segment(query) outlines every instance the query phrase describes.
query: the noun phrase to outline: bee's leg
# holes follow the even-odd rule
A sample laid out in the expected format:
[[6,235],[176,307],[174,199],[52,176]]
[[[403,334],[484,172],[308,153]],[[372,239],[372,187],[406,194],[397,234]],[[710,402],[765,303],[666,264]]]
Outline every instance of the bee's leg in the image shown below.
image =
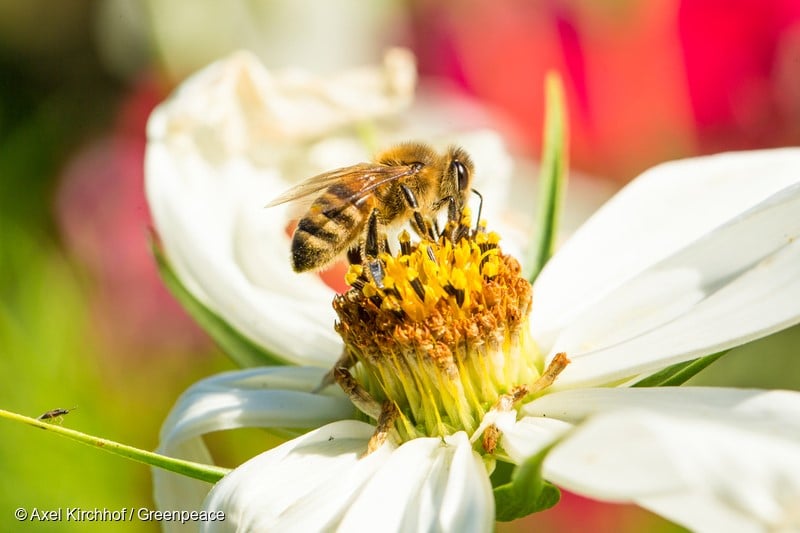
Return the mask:
[[448,208],[447,212],[448,214],[447,233],[448,233],[447,237],[454,243],[458,241],[457,236],[460,219],[460,211],[456,201],[455,197],[451,196],[447,198]]
[[382,263],[378,257],[381,251],[381,240],[380,223],[377,209],[373,209],[367,223],[367,230],[364,244],[362,254],[366,268],[378,288],[383,288],[384,271]]
[[470,190],[479,198],[479,209],[478,207],[476,222],[474,232],[477,234],[479,230],[483,203],[483,195],[474,188]]
[[447,197],[448,207],[448,222],[452,222],[456,224],[460,221],[460,211],[454,196]]
[[332,371],[335,382],[339,385],[352,402],[354,406],[369,417],[379,421],[384,407],[368,393],[354,378],[347,368],[343,367],[335,367]]
[[369,417],[374,419],[378,424],[367,445],[367,450],[364,456],[368,455],[380,448],[392,432],[396,420],[400,413],[393,401],[387,400],[381,404],[374,398],[357,382],[346,368],[339,367],[333,369],[336,381],[356,408]]
[[406,202],[413,211],[413,222],[412,226],[419,235],[423,238],[429,238],[432,240],[437,240],[432,227],[424,218],[419,210],[419,206],[416,198],[412,190],[407,186],[401,183],[400,187],[403,193]]
[[440,238],[442,234],[442,232],[440,228],[438,220],[435,218],[433,218],[433,225],[434,233],[436,237],[436,239]]
[[357,408],[371,418],[377,420],[377,426],[375,432],[369,440],[366,455],[368,455],[381,447],[389,436],[399,415],[399,411],[393,401],[387,400],[381,404],[376,400],[353,378],[348,369],[340,366],[333,369],[335,380]]
[[446,237],[454,243],[459,242],[462,238],[466,237],[469,232],[469,226],[464,224],[464,220],[462,216],[462,209],[455,196],[450,196],[445,199],[448,205],[448,221],[446,229]]
[[[519,402],[529,395],[539,392],[551,386],[559,375],[570,362],[565,352],[559,352],[551,361],[543,373],[534,383],[519,385],[513,388],[509,393],[501,395],[490,410],[497,412],[508,412]],[[501,435],[499,428],[494,423],[484,427],[485,421],[478,429],[475,434],[480,435],[483,431],[483,448],[490,454],[494,453]]]
[[375,433],[371,437],[368,443],[367,451],[365,455],[368,455],[377,450],[385,443],[399,415],[398,407],[390,400],[386,400],[381,407],[381,412],[378,421]]
[[350,353],[347,349],[343,349],[342,354],[331,369],[323,377],[319,384],[311,391],[313,394],[317,394],[336,381],[335,376],[335,372],[337,368],[341,368],[348,369],[355,365],[355,361]]
[[348,249],[347,253],[347,257],[348,263],[352,265],[355,264],[363,264],[363,257],[361,251],[361,246],[354,246]]

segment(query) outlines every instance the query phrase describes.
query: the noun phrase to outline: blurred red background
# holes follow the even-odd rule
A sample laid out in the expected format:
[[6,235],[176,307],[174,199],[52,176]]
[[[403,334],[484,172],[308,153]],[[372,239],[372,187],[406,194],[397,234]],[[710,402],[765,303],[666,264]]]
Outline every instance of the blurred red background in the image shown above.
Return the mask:
[[800,137],[800,3],[794,0],[677,1],[673,0],[592,2],[575,0],[531,2],[525,0],[448,2],[415,1],[413,35],[422,73],[446,77],[471,94],[507,113],[534,147],[540,143],[543,102],[542,77],[549,68],[559,71],[564,79],[570,111],[572,159],[574,167],[623,182],[659,160],[713,152],[798,144]]

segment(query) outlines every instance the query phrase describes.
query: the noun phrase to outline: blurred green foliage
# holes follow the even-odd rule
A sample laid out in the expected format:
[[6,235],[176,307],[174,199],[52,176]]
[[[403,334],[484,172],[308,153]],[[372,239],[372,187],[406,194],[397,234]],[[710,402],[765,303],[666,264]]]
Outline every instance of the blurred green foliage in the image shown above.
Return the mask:
[[[52,214],[60,169],[82,143],[110,129],[123,88],[105,74],[92,52],[88,31],[76,42],[30,61],[23,50],[10,47],[0,38],[0,407],[34,417],[54,408],[78,408],[60,422],[69,427],[147,449],[156,448],[159,427],[175,399],[188,385],[202,377],[230,366],[220,354],[171,352],[131,354],[131,347],[118,347],[98,333],[91,303],[96,283],[64,249]],[[30,427],[0,420],[0,530],[55,531],[159,531],[158,523],[133,522],[114,524],[99,522],[17,522],[12,514],[17,507],[47,511],[77,507],[84,510],[153,507],[149,468]]]
[[[3,275],[0,279],[0,406],[33,417],[51,409],[78,407],[61,422],[69,427],[147,449],[155,449],[159,427],[174,399],[193,381],[228,366],[223,358],[196,357],[191,354],[142,354],[141,358],[122,357],[102,346],[94,332],[86,294],[89,283],[54,246],[33,237],[31,233],[5,226],[0,247],[0,263]],[[0,420],[0,471],[6,481],[0,485],[0,529],[6,530],[14,524],[13,511],[18,507],[46,510],[75,507],[85,509],[153,508],[148,467],[6,420]],[[61,522],[26,522],[25,531],[108,531],[109,523]],[[158,531],[158,524],[135,521],[113,525],[116,531]],[[234,443],[223,443],[222,456]]]
[[[38,234],[53,233],[51,206],[58,171],[71,151],[92,134],[96,134],[112,120],[116,102],[122,88],[104,74],[98,65],[83,67],[90,74],[54,72],[43,73],[29,65],[12,50],[5,50],[0,46],[0,211],[3,223],[19,226]],[[86,56],[94,57],[90,50],[85,49]]]
[[[33,416],[57,407],[78,407],[62,423],[88,432],[133,441],[142,437],[134,435],[140,419],[128,410],[132,406],[141,401],[135,396],[124,398],[120,389],[110,390],[110,385],[96,359],[97,354],[90,338],[90,324],[78,279],[71,268],[57,252],[44,249],[39,241],[22,231],[4,231],[1,249],[3,273],[2,282],[3,301],[0,310],[0,396],[4,408]],[[47,510],[71,507],[114,509],[137,504],[143,506],[148,504],[146,469],[89,448],[36,431],[32,428],[0,420],[3,437],[0,441],[0,467],[7,482],[0,485],[0,524],[11,526],[13,509],[19,507]],[[64,522],[26,523],[25,530],[57,531],[86,531],[88,524]],[[135,407],[146,411],[146,405]]]
[[[91,93],[76,99],[87,79],[77,85],[34,73],[14,49],[0,48],[0,406],[33,416],[57,407],[79,407],[63,423],[104,434],[121,430],[130,435],[119,409],[122,400],[115,391],[108,392],[109,384],[96,360],[98,353],[92,343],[87,305],[79,277],[56,246],[57,238],[50,213],[56,173],[70,149],[86,134],[86,126],[104,118],[104,113],[87,113],[81,101],[93,100]],[[49,509],[76,506],[114,506],[147,502],[145,491],[132,498],[127,488],[147,484],[147,471],[98,452],[0,419],[0,468],[5,482],[0,485],[0,529],[9,530],[15,523],[12,512],[17,507]],[[25,523],[25,530],[59,531],[86,530],[86,523]]]

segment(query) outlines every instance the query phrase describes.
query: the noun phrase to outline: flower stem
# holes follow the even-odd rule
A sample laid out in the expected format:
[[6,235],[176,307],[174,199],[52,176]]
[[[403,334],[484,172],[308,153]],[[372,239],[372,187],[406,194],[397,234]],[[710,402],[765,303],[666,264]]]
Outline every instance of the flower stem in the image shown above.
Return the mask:
[[224,468],[177,459],[137,448],[63,427],[57,424],[40,420],[16,413],[0,409],[0,417],[34,426],[93,447],[104,450],[110,453],[199,480],[214,483],[230,471]]

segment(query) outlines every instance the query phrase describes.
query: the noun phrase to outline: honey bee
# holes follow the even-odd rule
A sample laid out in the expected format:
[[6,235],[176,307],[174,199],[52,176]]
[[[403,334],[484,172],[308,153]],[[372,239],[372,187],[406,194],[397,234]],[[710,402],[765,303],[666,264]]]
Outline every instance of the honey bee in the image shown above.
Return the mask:
[[396,145],[378,154],[373,163],[361,163],[331,171],[310,178],[285,192],[270,202],[267,207],[317,196],[300,220],[292,239],[291,258],[293,269],[297,272],[321,269],[346,252],[357,252],[348,257],[362,257],[374,271],[376,259],[385,246],[384,232],[388,227],[406,222],[421,236],[434,239],[435,215],[447,206],[450,219],[455,219],[467,200],[474,167],[470,157],[461,147],[450,147],[442,155],[426,144],[413,142]]

